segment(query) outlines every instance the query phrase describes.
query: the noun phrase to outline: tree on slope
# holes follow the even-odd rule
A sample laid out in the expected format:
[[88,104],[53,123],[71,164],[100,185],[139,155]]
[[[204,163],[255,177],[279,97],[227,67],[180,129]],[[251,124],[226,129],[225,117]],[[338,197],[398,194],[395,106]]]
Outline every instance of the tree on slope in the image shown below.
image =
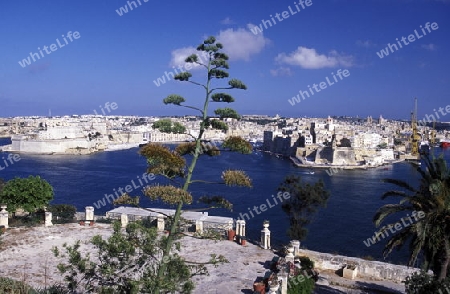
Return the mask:
[[[396,185],[402,190],[391,190],[384,193],[381,198],[392,197],[401,197],[399,204],[386,204],[378,210],[373,219],[377,228],[389,216],[401,214],[403,218],[405,214],[423,216],[415,217],[413,223],[403,228],[389,239],[383,251],[385,257],[391,253],[395,248],[400,249],[405,243],[409,242],[409,266],[415,266],[420,256],[422,260],[421,266],[425,271],[432,269],[437,280],[443,280],[449,275],[450,255],[450,171],[443,157],[435,158],[424,156],[422,158],[425,165],[424,171],[419,165],[416,169],[420,176],[420,181],[417,189],[405,181],[393,179],[385,179],[384,182]],[[395,223],[384,226],[380,233],[392,227]]]
[[285,178],[285,179],[279,187],[278,190],[284,192],[288,192],[290,196],[287,200],[283,202],[282,207],[283,211],[289,216],[290,226],[287,233],[291,239],[302,240],[306,237],[308,231],[307,231],[306,227],[311,221],[318,208],[326,206],[329,196],[329,192],[325,190],[323,182],[319,181],[313,184],[307,183],[303,183],[300,176],[290,175]]
[[16,178],[6,182],[0,194],[0,202],[5,204],[8,206],[7,211],[14,212],[19,208],[31,213],[47,205],[53,198],[54,194],[52,186],[45,180],[40,178],[39,176],[30,176],[27,178]]

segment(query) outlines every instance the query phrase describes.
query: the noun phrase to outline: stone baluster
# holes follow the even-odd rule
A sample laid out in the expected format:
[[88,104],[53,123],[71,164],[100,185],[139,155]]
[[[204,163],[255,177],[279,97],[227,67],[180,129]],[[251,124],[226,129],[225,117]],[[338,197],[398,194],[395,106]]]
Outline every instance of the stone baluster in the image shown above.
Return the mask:
[[292,247],[294,248],[294,252],[293,253],[294,257],[295,257],[299,255],[300,245],[300,241],[298,240],[293,240],[290,242]]
[[52,219],[52,212],[45,212],[45,222],[44,226],[46,227],[53,226]]
[[201,220],[196,220],[196,224],[195,222],[196,228],[196,232],[200,233],[198,234],[203,234],[203,221]]
[[281,294],[287,294],[288,286],[288,274],[284,272],[279,275],[281,282]]
[[9,214],[7,210],[6,211],[7,206],[5,205],[1,205],[0,208],[1,208],[0,215],[0,226],[4,226],[6,230],[8,227],[9,229]]
[[85,209],[85,220],[88,221],[94,221],[94,207],[90,206],[86,206]]
[[269,249],[271,248],[270,241],[270,231],[268,228],[268,224],[264,224],[264,228],[265,229],[261,230],[261,247],[264,249]]
[[287,251],[287,255],[286,253],[285,260],[288,262],[292,262],[293,264],[294,260],[294,256],[293,251],[294,253],[294,247],[290,244],[286,249]]
[[241,220],[241,224],[240,231],[241,229],[240,234],[240,236],[245,237],[246,235],[246,224],[245,220]]
[[158,214],[157,217],[157,230],[160,231],[164,231],[165,227],[165,220],[163,215],[162,214]]
[[121,227],[123,228],[127,226],[129,221],[128,219],[128,215],[123,213],[121,215]]

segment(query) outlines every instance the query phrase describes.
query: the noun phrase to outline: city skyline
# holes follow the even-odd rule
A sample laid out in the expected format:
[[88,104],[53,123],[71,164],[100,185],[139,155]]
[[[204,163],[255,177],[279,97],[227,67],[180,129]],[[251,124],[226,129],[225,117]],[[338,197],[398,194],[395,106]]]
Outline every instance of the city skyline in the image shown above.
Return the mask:
[[[0,31],[3,41],[0,50],[0,117],[25,116],[47,116],[50,110],[54,116],[95,114],[150,116],[193,115],[198,113],[162,104],[162,99],[173,92],[182,95],[194,105],[203,99],[201,89],[172,80],[179,71],[189,70],[200,79],[202,72],[196,68],[190,68],[182,62],[206,36],[213,35],[224,45],[224,50],[230,57],[230,76],[240,79],[249,86],[247,91],[230,91],[237,101],[231,105],[241,114],[264,114],[288,117],[367,116],[409,120],[416,96],[419,103],[418,120],[434,114],[447,105],[450,79],[446,71],[450,64],[449,59],[445,54],[448,45],[450,1],[427,0],[411,1],[406,0],[353,2],[347,1],[290,1],[263,4],[252,0],[235,6],[233,1],[211,5],[205,1],[196,2],[196,7],[182,1],[159,3],[146,0],[126,1],[111,1],[62,3],[25,1],[4,3],[0,15]],[[345,78],[337,78],[338,73],[348,72]],[[446,112],[442,116],[442,121],[450,121]],[[105,109],[106,103],[117,107]]]

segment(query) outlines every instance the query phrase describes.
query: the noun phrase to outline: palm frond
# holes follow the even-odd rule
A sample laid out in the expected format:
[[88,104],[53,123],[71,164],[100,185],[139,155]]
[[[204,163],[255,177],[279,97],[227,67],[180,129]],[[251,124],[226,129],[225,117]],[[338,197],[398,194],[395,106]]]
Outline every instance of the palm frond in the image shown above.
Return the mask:
[[404,211],[410,211],[412,207],[399,204],[387,204],[383,206],[376,212],[376,213],[373,218],[373,221],[376,227],[379,227],[380,225],[384,220],[384,219],[390,215]]
[[383,179],[382,181],[386,183],[388,183],[396,185],[400,187],[408,190],[412,192],[416,192],[416,189],[404,181],[395,179]]

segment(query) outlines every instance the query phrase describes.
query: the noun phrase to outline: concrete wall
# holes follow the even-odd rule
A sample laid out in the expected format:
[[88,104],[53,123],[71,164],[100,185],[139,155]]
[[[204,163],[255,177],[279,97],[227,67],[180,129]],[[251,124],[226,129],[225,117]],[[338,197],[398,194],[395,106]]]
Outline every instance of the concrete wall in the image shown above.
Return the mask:
[[419,272],[420,270],[416,268],[412,268],[404,266],[391,264],[377,261],[372,261],[356,258],[317,252],[308,250],[300,249],[299,254],[301,256],[307,256],[315,262],[315,267],[321,270],[331,270],[338,271],[348,264],[353,264],[357,265],[358,271],[358,277],[362,277],[370,279],[384,280],[388,280],[396,282],[401,282],[405,280],[407,276],[408,276],[415,272]]

